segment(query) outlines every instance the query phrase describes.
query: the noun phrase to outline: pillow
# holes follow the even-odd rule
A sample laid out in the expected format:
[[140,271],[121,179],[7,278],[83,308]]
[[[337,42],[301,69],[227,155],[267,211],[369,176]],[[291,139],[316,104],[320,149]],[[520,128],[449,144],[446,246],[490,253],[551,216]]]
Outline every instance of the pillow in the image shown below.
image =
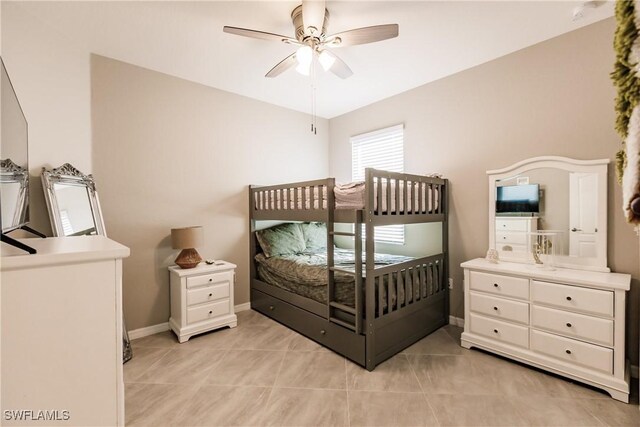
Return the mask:
[[300,224],[307,252],[322,251],[326,250],[327,238],[327,231],[325,223],[314,222],[310,223],[304,223]]
[[304,252],[305,248],[305,241],[301,230],[299,224],[295,223],[285,223],[256,232],[257,239],[266,257],[292,254]]

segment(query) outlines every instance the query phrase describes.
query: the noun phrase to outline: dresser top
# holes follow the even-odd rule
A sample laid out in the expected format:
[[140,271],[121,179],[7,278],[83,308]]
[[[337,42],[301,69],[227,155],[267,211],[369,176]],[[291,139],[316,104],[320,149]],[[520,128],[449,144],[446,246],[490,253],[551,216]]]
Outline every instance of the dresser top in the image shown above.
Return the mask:
[[554,270],[545,270],[538,268],[531,264],[507,262],[502,261],[497,264],[493,264],[482,258],[478,258],[462,263],[460,267],[469,269],[501,274],[507,274],[554,282],[561,282],[610,289],[630,290],[630,286],[631,274],[597,272],[562,268],[557,268]]
[[195,275],[220,271],[224,271],[234,269],[237,267],[236,265],[225,261],[219,260],[215,260],[216,264],[207,265],[204,261],[199,264],[195,268],[187,269],[183,269],[178,266],[170,266],[169,269],[171,272],[176,274],[181,277]]
[[31,255],[17,248],[3,243],[1,247],[1,257],[0,268],[3,271],[51,265],[60,265],[111,259],[119,259],[129,257],[130,249],[104,236],[74,236],[68,237],[26,238],[17,240],[37,250],[36,254]]

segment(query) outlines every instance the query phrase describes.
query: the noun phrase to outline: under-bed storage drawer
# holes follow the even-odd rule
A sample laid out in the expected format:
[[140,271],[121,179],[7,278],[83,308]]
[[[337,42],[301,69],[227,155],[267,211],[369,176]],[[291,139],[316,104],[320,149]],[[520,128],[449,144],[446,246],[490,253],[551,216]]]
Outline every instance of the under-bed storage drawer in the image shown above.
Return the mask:
[[496,340],[526,348],[528,348],[529,342],[529,328],[478,315],[472,313],[470,316],[470,329],[472,333],[476,333]]
[[529,304],[483,294],[474,292],[470,292],[470,307],[471,311],[494,317],[527,325],[529,322]]
[[319,343],[324,345],[354,361],[365,366],[365,337],[328,321],[305,310],[255,289],[251,289],[251,308],[261,312]]
[[581,365],[604,372],[609,374],[613,373],[613,350],[595,345],[535,330],[531,330],[531,349],[537,352],[551,356],[572,363]]
[[531,298],[532,302],[559,307],[565,309],[599,315],[608,316],[612,317],[614,305],[613,292],[560,284],[544,282],[532,280]]
[[222,272],[218,273],[215,273],[189,277],[186,280],[186,287],[189,289],[200,286],[211,285],[218,283],[228,282],[232,281],[233,272]]
[[507,296],[521,299],[528,300],[529,296],[529,280],[521,278],[472,271],[470,274],[470,288],[474,290],[491,293],[498,295]]

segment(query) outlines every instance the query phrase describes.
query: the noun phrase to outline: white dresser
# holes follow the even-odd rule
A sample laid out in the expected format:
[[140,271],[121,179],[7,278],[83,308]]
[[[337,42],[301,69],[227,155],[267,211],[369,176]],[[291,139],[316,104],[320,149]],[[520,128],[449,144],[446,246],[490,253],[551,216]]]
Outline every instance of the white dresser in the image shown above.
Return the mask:
[[8,245],[2,245],[1,275],[1,387],[2,425],[124,425],[124,390],[122,360],[122,258],[129,256],[129,249],[103,236],[80,236],[19,240],[39,251],[34,255],[28,255]]
[[182,344],[194,335],[214,329],[237,326],[237,318],[234,312],[234,290],[236,265],[222,261],[217,261],[215,265],[208,265],[203,262],[193,269],[185,269],[175,266],[169,267],[171,294],[171,316],[168,323]]
[[630,275],[559,268],[551,271],[539,269],[529,264],[503,262],[498,264],[492,264],[482,258],[464,262],[465,324],[460,344],[467,348],[476,347],[527,363],[605,390],[616,399],[628,403],[629,393],[629,371],[625,357],[625,319],[626,293],[630,287]]
[[495,217],[496,243],[496,249],[502,253],[504,258],[506,252],[532,252],[528,246],[529,234],[538,230],[538,217]]

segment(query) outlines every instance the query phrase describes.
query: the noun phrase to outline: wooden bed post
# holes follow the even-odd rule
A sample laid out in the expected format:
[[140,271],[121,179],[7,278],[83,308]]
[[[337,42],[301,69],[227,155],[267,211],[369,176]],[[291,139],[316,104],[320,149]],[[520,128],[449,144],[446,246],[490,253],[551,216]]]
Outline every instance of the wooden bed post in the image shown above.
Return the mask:
[[374,272],[375,264],[374,259],[375,247],[373,219],[374,209],[374,170],[370,168],[365,168],[365,188],[370,189],[366,194],[364,214],[364,218],[366,234],[366,246],[365,251],[366,263],[365,267],[366,273],[365,286],[366,306],[366,343],[365,347],[366,365],[367,370],[372,371],[375,367],[376,362],[375,357],[375,309],[376,305],[375,296],[375,281]]
[[250,288],[250,305],[253,300],[251,296],[253,285],[253,279],[257,278],[255,262],[256,250],[255,221],[253,218],[253,214],[255,209],[254,186],[250,185],[249,188],[249,216],[250,256],[249,264],[250,276],[249,280]]
[[[327,242],[327,275],[328,279],[327,294],[327,309],[326,318],[329,320],[332,316],[332,309],[330,304],[334,299],[335,292],[334,290],[335,286],[334,257],[334,224],[335,196],[334,194],[335,178],[328,178],[326,188],[326,220]],[[322,208],[322,194],[320,194],[319,200],[320,208]]]
[[445,178],[445,184],[439,188],[441,188],[441,202],[443,209],[444,218],[442,222],[442,246],[443,258],[444,276],[445,296],[444,300],[445,308],[444,306],[445,323],[449,324],[450,306],[450,298],[449,279],[450,275],[449,264],[449,253],[448,230],[449,204],[448,196],[449,194],[449,180]]

